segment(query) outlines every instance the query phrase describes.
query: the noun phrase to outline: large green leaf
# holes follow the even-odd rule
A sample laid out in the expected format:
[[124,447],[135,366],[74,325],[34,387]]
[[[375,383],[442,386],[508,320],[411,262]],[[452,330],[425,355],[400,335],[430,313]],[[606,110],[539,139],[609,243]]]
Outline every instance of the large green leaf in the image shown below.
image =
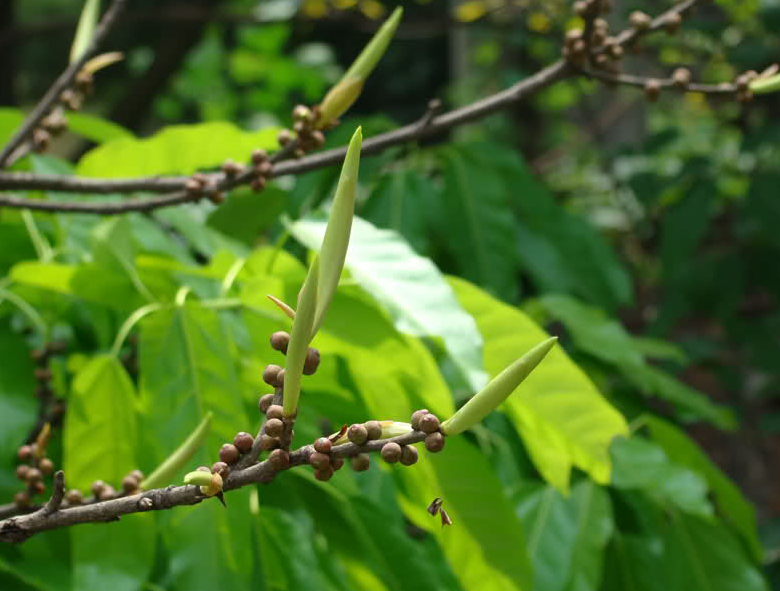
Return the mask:
[[[98,355],[85,364],[74,377],[64,429],[64,468],[68,485],[86,491],[94,480],[102,479],[116,487],[127,473],[138,466],[136,454],[138,443],[135,388],[118,359],[110,355]],[[106,585],[113,589],[133,591],[147,578],[153,566],[156,535],[151,514],[139,514],[125,517],[119,523],[75,527],[70,530],[73,567],[73,589],[87,590]]]
[[681,467],[670,461],[662,449],[653,443],[635,435],[629,439],[619,438],[614,441],[610,449],[613,462],[612,485],[618,488],[628,490],[642,490],[650,497],[664,504],[676,506],[685,511],[707,517],[713,515],[713,509],[707,498],[707,489],[704,479],[691,470]]
[[[353,222],[350,244],[345,264],[356,281],[389,311],[400,331],[419,336],[436,336],[442,339],[448,352],[475,392],[485,384],[485,378],[480,357],[481,339],[472,318],[462,310],[450,288],[430,260],[416,255],[406,242],[395,231],[379,230],[369,223],[356,217]],[[326,217],[311,215],[294,222],[290,227],[292,234],[310,248],[318,250],[322,243],[326,225]]]
[[218,166],[228,158],[241,162],[246,162],[254,148],[274,149],[278,147],[276,140],[279,128],[267,128],[257,132],[246,132],[227,122],[211,122],[198,124],[170,126],[148,138],[140,139],[121,137],[108,142],[86,153],[79,162],[76,170],[79,175],[90,176],[127,177],[171,173],[189,174],[199,169]]
[[443,187],[440,197],[446,202],[441,206],[444,213],[442,239],[449,249],[459,270],[457,274],[477,284],[504,300],[511,301],[516,299],[518,262],[515,241],[515,222],[513,218],[511,204],[511,193],[507,192],[501,180],[494,175],[484,174],[484,163],[475,159],[471,150],[450,147],[441,151],[443,158]]
[[[214,413],[207,441],[171,484],[179,483],[183,473],[199,465],[211,465],[216,459],[217,451],[224,442],[231,441],[238,430],[255,431],[257,420],[249,421],[245,413],[235,365],[234,348],[217,314],[194,303],[155,313],[142,321],[139,345],[140,383],[144,413],[142,421],[144,455],[141,459],[144,471],[148,472],[172,452],[193,431],[208,410]],[[228,511],[224,510],[215,498],[194,507],[181,507],[172,512],[157,515],[167,549],[171,556],[169,576],[174,587],[191,591],[211,589],[247,589],[253,576],[252,524],[246,517],[249,505],[249,488],[227,494]]]
[[[589,379],[560,348],[556,346],[501,407],[517,428],[537,468],[546,480],[563,492],[568,491],[570,470],[573,466],[584,470],[597,482],[604,484],[609,481],[610,465],[608,446],[615,436],[628,433],[624,417],[603,398]],[[474,317],[484,340],[484,361],[486,370],[494,376],[534,346],[549,336],[521,311],[498,301],[476,287],[460,279],[449,278],[461,304]]]
[[[735,428],[735,420],[731,411],[708,400],[705,395],[686,386],[664,372],[648,364],[644,353],[649,343],[632,337],[618,321],[608,317],[602,310],[577,301],[573,297],[557,294],[546,294],[537,300],[553,318],[564,323],[569,331],[577,348],[614,367],[643,393],[647,395],[654,394],[672,402],[679,407],[710,421],[722,428]],[[656,345],[652,350],[659,349]]]
[[680,466],[687,467],[701,475],[706,481],[717,502],[718,510],[744,539],[748,545],[755,560],[762,560],[763,552],[758,538],[755,513],[753,507],[737,487],[704,453],[682,430],[672,424],[654,416],[644,415],[641,422],[649,429],[650,436],[664,451],[671,461]]
[[567,591],[594,591],[600,588],[604,563],[604,551],[614,531],[614,523],[610,499],[605,489],[587,480],[583,480],[574,485],[570,499],[575,503],[577,511],[577,537],[575,541],[570,577],[566,587]]

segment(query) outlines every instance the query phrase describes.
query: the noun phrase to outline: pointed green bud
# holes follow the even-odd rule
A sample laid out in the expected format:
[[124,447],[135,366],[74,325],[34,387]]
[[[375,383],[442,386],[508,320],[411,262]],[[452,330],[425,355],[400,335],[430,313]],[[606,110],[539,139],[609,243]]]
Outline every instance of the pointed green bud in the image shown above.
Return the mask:
[[451,417],[440,425],[440,432],[446,435],[456,435],[476,424],[501,404],[519,385],[542,360],[557,341],[557,337],[553,337],[541,343],[529,351],[494,378]]
[[344,264],[349,242],[353,217],[362,139],[362,128],[358,126],[350,142],[341,172],[320,252],[320,274],[318,286],[317,305],[312,332],[312,338],[322,325],[326,311],[335,293]]
[[398,6],[366,46],[341,79],[328,93],[320,104],[320,114],[317,123],[317,127],[323,127],[346,112],[359,96],[365,81],[383,55],[398,26],[403,12],[402,8]]
[[100,0],[86,0],[81,13],[70,55],[70,63],[74,62],[79,59],[89,46],[94,34],[100,11]]
[[752,81],[749,85],[750,90],[755,94],[766,94],[780,91],[780,74],[776,74],[768,77],[760,77]]
[[312,337],[312,331],[317,305],[317,294],[320,271],[320,255],[316,254],[308,273],[301,292],[298,306],[293,324],[287,351],[283,392],[283,415],[289,417],[296,415],[300,391],[302,374],[306,358],[308,347]]
[[205,440],[208,434],[213,414],[210,410],[202,420],[189,437],[183,442],[179,448],[162,463],[144,480],[140,483],[139,488],[143,490],[148,490],[161,487],[169,484],[176,473],[189,461]]

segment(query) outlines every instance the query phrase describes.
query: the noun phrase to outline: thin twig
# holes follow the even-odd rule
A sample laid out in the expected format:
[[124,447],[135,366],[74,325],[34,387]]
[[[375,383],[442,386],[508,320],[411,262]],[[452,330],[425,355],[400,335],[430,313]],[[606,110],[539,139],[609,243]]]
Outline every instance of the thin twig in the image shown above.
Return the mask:
[[[614,73],[602,70],[594,69],[583,70],[583,74],[613,84],[627,85],[644,88],[649,80],[655,80],[660,88],[675,88],[675,82],[670,78],[663,78],[647,77],[625,74]],[[735,84],[730,83],[712,84],[690,83],[678,89],[684,92],[697,92],[705,94],[718,95],[722,95],[733,94],[737,92],[737,88]]]
[[10,140],[0,151],[0,168],[4,165],[8,158],[28,137],[33,130],[48,113],[63,91],[70,87],[78,73],[89,59],[94,55],[124,7],[128,0],[115,0],[112,4],[96,28],[91,43],[78,60],[71,63],[52,85],[44,96],[28,116]]
[[40,510],[43,516],[48,516],[57,511],[60,507],[64,498],[65,493],[64,478],[64,473],[62,470],[58,470],[54,475],[53,484],[53,491],[50,498],[41,510]]
[[[198,504],[207,498],[197,486],[185,485],[156,489],[118,498],[62,508],[47,513],[42,509],[29,514],[11,517],[0,522],[0,541],[19,543],[40,532],[79,524],[115,521],[127,514],[172,508],[178,506]],[[259,483],[269,484],[279,472],[266,460],[244,469],[231,472],[224,484],[224,492]],[[387,442],[395,442],[402,446],[417,443],[425,439],[425,432],[414,431],[394,438],[372,441],[360,446],[350,443],[335,446],[330,453],[337,457],[350,457],[363,453],[379,452]],[[290,453],[288,469],[308,464],[314,449],[312,445],[306,445]]]

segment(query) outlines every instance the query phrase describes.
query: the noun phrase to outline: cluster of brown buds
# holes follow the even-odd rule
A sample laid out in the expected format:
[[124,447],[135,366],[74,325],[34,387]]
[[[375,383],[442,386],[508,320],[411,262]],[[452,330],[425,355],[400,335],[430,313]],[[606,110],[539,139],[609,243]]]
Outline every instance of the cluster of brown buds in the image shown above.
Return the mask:
[[17,451],[17,459],[21,462],[16,469],[16,477],[25,483],[25,488],[15,494],[14,501],[18,508],[25,509],[30,506],[34,496],[45,492],[46,487],[43,481],[43,477],[53,474],[55,464],[45,455],[50,435],[50,425],[45,423],[34,443],[21,445]]
[[[292,110],[293,122],[294,120],[293,129],[297,140],[293,154],[297,158],[303,157],[306,152],[323,146],[325,142],[325,137],[322,131],[317,128],[316,124],[319,118],[319,107],[310,108],[304,105],[298,105]],[[280,145],[284,147],[294,140],[293,135],[288,129],[282,129],[277,138]]]
[[196,200],[205,197],[217,205],[223,202],[225,198],[223,193],[218,187],[215,181],[207,175],[202,173],[194,173],[185,181],[184,186],[185,190]]
[[[94,497],[94,501],[104,501],[139,492],[141,483],[144,479],[144,475],[141,471],[136,469],[127,474],[121,481],[121,491],[117,491],[112,485],[100,480],[93,482],[90,489]],[[68,504],[73,506],[82,504],[84,500],[81,493],[78,489],[71,489],[65,494],[65,499]]]

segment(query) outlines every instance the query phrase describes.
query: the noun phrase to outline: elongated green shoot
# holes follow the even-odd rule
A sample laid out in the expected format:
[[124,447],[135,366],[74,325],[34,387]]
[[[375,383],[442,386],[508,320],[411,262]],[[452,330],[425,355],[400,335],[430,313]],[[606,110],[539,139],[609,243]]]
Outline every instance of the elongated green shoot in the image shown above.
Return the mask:
[[326,312],[336,290],[344,264],[349,242],[353,218],[362,140],[362,128],[358,127],[352,136],[342,168],[320,253],[321,258],[316,311],[311,336],[314,336],[321,326]]
[[80,16],[73,44],[71,48],[70,59],[71,63],[77,61],[87,49],[93,37],[100,11],[100,0],[86,0]]
[[140,484],[141,490],[148,490],[160,487],[169,484],[177,472],[189,461],[205,440],[208,434],[213,414],[210,410],[192,433],[181,445],[144,480]]
[[442,423],[440,427],[441,432],[446,435],[455,435],[464,431],[477,423],[500,405],[520,384],[542,360],[557,341],[557,337],[551,337],[533,348],[490,381],[481,391],[476,394],[450,418]]
[[317,294],[320,271],[320,255],[316,254],[308,273],[302,289],[291,332],[286,359],[283,392],[283,414],[287,417],[292,417],[296,415],[298,401],[300,394],[302,373],[307,352],[312,336],[312,328],[314,321],[317,304]]
[[762,78],[758,78],[752,81],[749,85],[750,90],[755,94],[766,94],[780,91],[780,74],[775,74],[775,75]]
[[373,37],[340,80],[328,93],[320,104],[320,114],[317,126],[322,127],[346,112],[359,96],[365,81],[385,52],[397,28],[404,10],[398,6]]

